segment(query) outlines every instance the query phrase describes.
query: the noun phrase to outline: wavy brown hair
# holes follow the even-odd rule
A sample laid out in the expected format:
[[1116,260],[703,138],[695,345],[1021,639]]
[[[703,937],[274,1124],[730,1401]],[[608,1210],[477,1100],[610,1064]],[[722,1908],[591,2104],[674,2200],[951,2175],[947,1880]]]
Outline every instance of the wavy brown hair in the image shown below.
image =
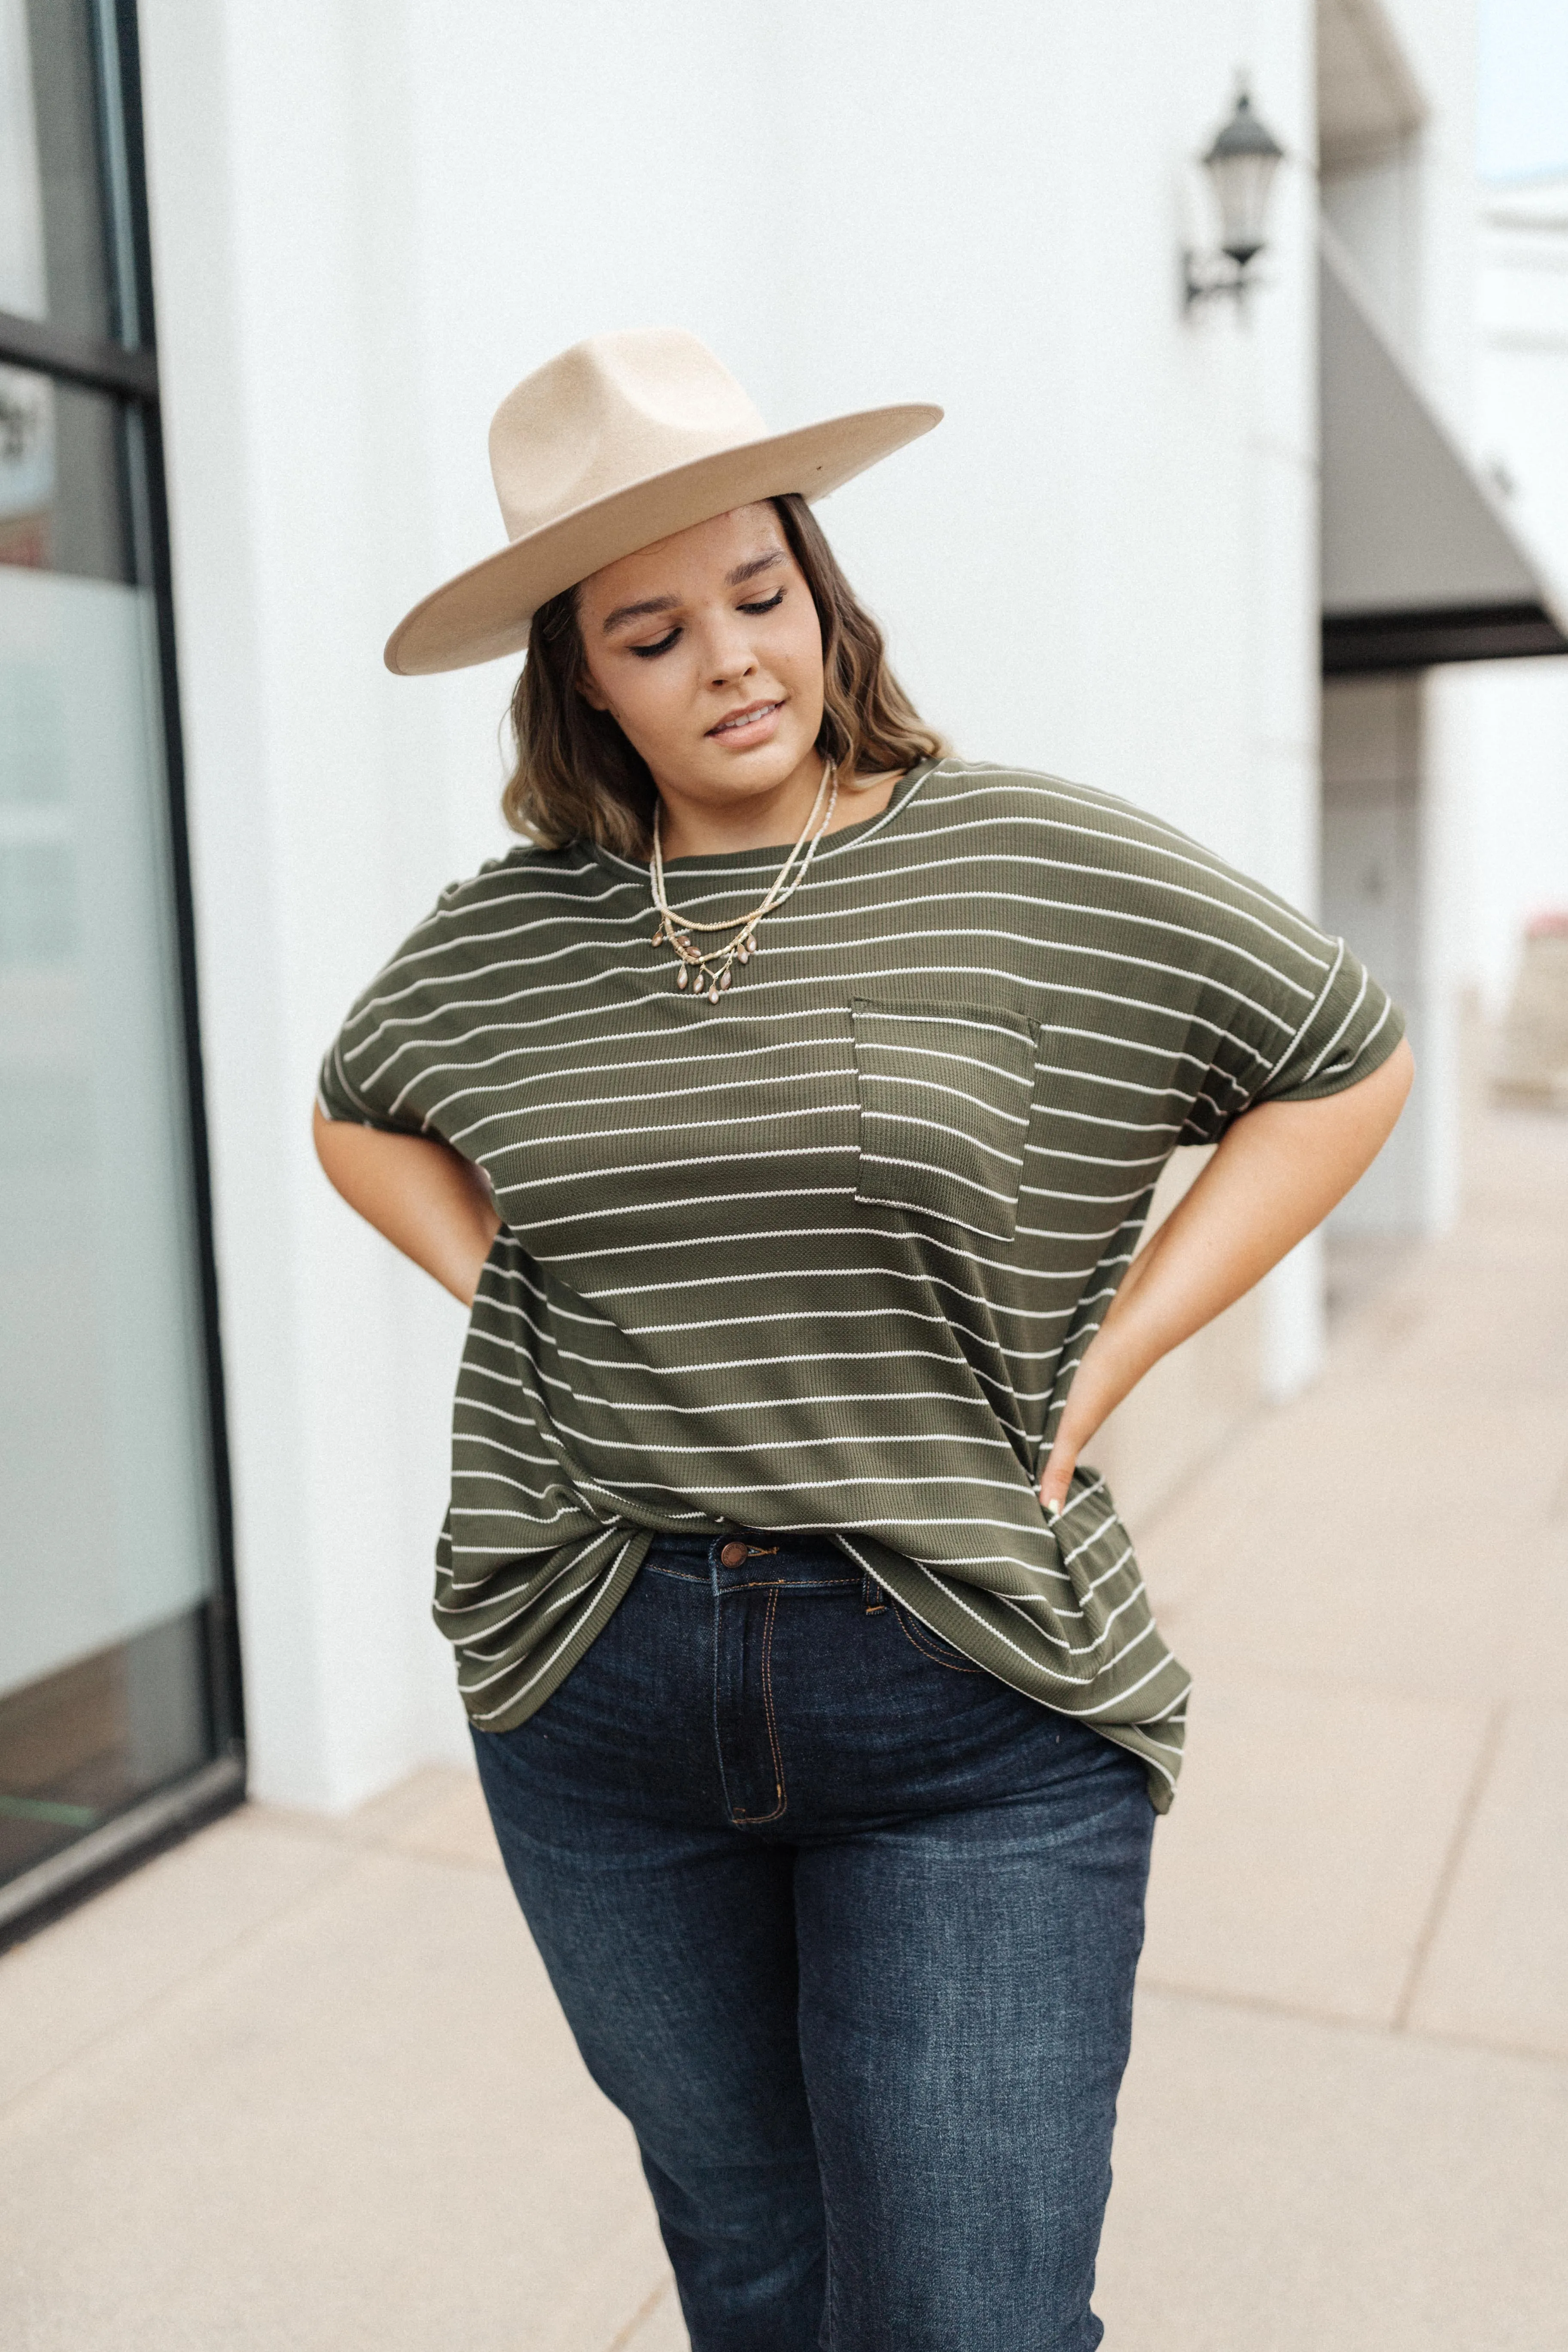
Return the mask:
[[[591,707],[578,688],[586,666],[574,587],[545,603],[532,617],[526,662],[510,699],[510,716],[516,757],[500,803],[508,824],[549,850],[584,835],[599,845],[637,859],[649,856],[656,793],[651,772],[612,717]],[[919,716],[888,664],[882,633],[855,595],[805,499],[790,493],[771,501],[816,607],[823,641],[825,707],[816,749],[837,767],[845,786],[943,753],[946,744]]]

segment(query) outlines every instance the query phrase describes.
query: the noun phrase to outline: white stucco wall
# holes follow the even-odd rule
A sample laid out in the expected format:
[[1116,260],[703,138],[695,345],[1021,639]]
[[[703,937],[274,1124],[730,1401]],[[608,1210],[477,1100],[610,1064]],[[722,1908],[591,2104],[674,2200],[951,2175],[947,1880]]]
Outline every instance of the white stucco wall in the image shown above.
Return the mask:
[[1476,0],[1380,0],[1427,104],[1427,116],[1417,140],[1411,194],[1411,268],[1407,313],[1413,353],[1426,390],[1461,427],[1469,417],[1473,394]]
[[[313,1066],[353,994],[445,882],[492,848],[505,667],[440,681],[393,681],[379,666],[384,632],[413,598],[499,540],[483,439],[495,402],[522,373],[583,333],[626,323],[681,322],[706,337],[778,424],[888,398],[936,397],[948,423],[823,510],[920,700],[967,751],[1062,770],[1154,805],[1306,904],[1316,890],[1315,594],[1310,7],[1126,0],[1112,12],[1031,0],[879,0],[742,11],[719,0],[582,0],[571,10],[516,0],[142,0],[150,157],[248,1696],[258,1788],[290,1801],[340,1806],[463,1736],[445,1655],[425,1616],[460,1315],[351,1219],[316,1173],[306,1130]],[[1271,250],[1250,319],[1180,317],[1177,247],[1213,236],[1195,153],[1226,110],[1238,63],[1287,147]],[[1273,1284],[1265,1317],[1270,1378],[1301,1378],[1318,1344],[1311,1253]]]

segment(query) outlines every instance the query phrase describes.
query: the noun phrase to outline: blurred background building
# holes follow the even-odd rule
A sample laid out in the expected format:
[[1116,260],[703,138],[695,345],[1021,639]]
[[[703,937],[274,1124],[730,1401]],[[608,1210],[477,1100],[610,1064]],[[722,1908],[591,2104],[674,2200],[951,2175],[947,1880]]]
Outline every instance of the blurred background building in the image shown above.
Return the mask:
[[[1063,772],[1154,807],[1346,934],[1406,1003],[1421,1070],[1411,1117],[1335,1225],[1352,1249],[1437,1231],[1457,1200],[1473,1019],[1507,1000],[1526,919],[1568,898],[1568,181],[1477,190],[1475,24],[1469,0],[1124,0],[1112,10],[1005,0],[738,8],[725,1],[0,0],[0,1920],[238,1790],[338,1809],[465,1741],[447,1656],[426,1615],[460,1312],[346,1214],[316,1171],[307,1132],[315,1063],[353,994],[446,883],[499,849],[504,667],[413,683],[385,674],[379,647],[408,603],[499,541],[484,434],[500,395],[562,345],[611,326],[679,322],[706,338],[777,424],[910,396],[945,404],[942,430],[830,501],[823,517],[919,701],[967,753]],[[1323,1343],[1325,1249],[1315,1241],[1124,1407],[1102,1450],[1131,1510],[1146,1507],[1258,1403],[1312,1378]],[[1236,106],[1238,75],[1283,152],[1246,292],[1187,293],[1232,276],[1205,153]]]
[[[1559,580],[1568,577],[1568,171],[1547,171],[1485,189],[1480,211],[1475,421],[1477,448],[1494,487]],[[1484,1009],[1494,1019],[1504,1012],[1517,975],[1521,939],[1531,926],[1568,913],[1568,665],[1545,659],[1493,668],[1470,679],[1472,723],[1468,754],[1473,813],[1473,966]]]

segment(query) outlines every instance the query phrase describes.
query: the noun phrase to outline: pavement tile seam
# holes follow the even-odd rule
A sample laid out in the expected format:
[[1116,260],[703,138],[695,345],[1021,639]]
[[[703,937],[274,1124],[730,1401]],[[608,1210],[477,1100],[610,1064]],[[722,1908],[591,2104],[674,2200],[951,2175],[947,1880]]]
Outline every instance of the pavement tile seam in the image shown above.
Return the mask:
[[271,1804],[264,1800],[249,1800],[242,1816],[256,1819],[285,1834],[298,1836],[310,1842],[357,1850],[396,1849],[407,1832],[406,1825],[385,1829],[358,1826],[353,1816],[338,1816]]
[[1426,1916],[1415,1940],[1405,1982],[1394,2010],[1394,2025],[1397,2031],[1408,2028],[1425,1972],[1459,1877],[1465,1853],[1477,1822],[1486,1790],[1497,1767],[1510,1710],[1500,1703],[1492,1707],[1464,1797],[1456,1819]]
[[[1236,1654],[1246,1671],[1238,1671],[1236,1661],[1227,1658],[1222,1665],[1201,1662],[1194,1668],[1194,1681],[1192,1707],[1188,1718],[1189,1741],[1207,1693],[1264,1685],[1308,1701],[1331,1693],[1353,1699],[1418,1708],[1477,1700],[1475,1685],[1456,1681],[1453,1686],[1435,1686],[1431,1679],[1404,1683],[1378,1672],[1359,1675],[1308,1666],[1279,1666],[1277,1651],[1269,1651],[1267,1634],[1260,1634],[1257,1657]],[[1161,1624],[1180,1647],[1191,1605],[1179,1601],[1162,1606],[1159,1593],[1152,1582],[1152,1598]],[[1499,1705],[1487,1694],[1476,1713],[1485,1712],[1489,1719]]]
[[[358,1851],[411,1854],[459,1870],[487,1872],[500,1867],[499,1852],[482,1858],[442,1849],[418,1841],[418,1824],[437,1801],[429,1800],[394,1827],[363,1826],[353,1813],[346,1816],[317,1815],[289,1807],[273,1806],[263,1801],[251,1801],[243,1812],[281,1832],[310,1842]],[[447,1798],[465,1791],[470,1783],[477,1791],[477,1775],[454,1775],[453,1785],[443,1793]]]
[[466,1874],[492,1874],[500,1865],[499,1860],[481,1859],[413,1843],[406,1833],[395,1835],[344,1838],[341,1842],[352,1852],[362,1853],[374,1853],[416,1859],[437,1866]]
[[605,2347],[603,2352],[625,2352],[646,2323],[672,2292],[672,2281],[668,2277],[661,2280]]
[[1258,1995],[1215,1990],[1142,1968],[1139,1976],[1140,1996],[1172,2004],[1192,2003],[1208,2011],[1303,2024],[1342,2036],[1353,2036],[1414,2051],[1428,2046],[1526,2063],[1568,2088],[1568,2060],[1560,2049],[1460,2031],[1417,2025],[1397,2025]]

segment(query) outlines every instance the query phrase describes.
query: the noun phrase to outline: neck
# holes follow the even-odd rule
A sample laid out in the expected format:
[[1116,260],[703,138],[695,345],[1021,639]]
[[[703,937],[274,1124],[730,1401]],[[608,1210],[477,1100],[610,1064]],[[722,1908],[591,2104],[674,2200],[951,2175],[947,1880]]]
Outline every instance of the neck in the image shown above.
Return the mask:
[[[736,802],[695,803],[683,794],[660,788],[660,840],[665,859],[776,847],[782,852],[798,838],[810,815],[826,771],[821,757],[814,751],[777,789]],[[845,790],[842,777],[837,806],[826,830],[829,834],[882,813],[904,771],[889,771],[851,793]]]

